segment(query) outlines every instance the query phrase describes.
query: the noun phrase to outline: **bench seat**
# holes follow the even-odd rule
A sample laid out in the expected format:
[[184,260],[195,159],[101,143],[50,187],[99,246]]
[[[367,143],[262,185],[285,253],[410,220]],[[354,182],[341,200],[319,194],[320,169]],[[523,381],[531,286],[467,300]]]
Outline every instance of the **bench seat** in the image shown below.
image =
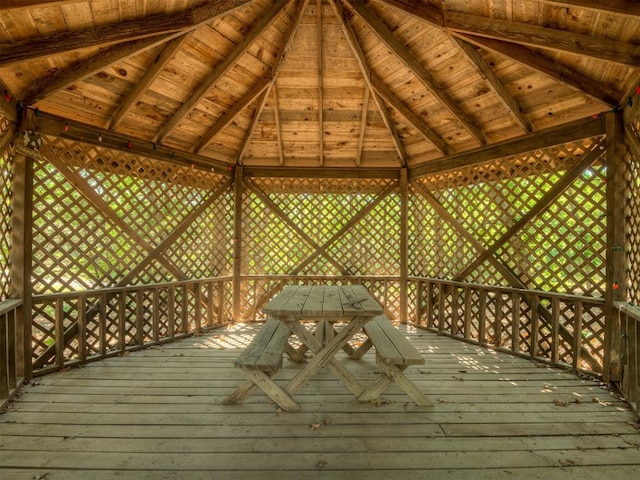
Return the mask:
[[282,368],[283,355],[287,347],[290,332],[287,326],[278,320],[270,317],[264,324],[247,347],[234,362],[235,366],[243,370],[248,375],[248,380],[224,400],[223,404],[234,404],[241,403],[251,391],[256,386],[263,390],[269,397],[285,411],[300,411],[300,406],[270,378]]
[[425,363],[423,356],[391,322],[385,315],[379,315],[364,325],[364,330],[376,351],[376,362],[382,371],[375,384],[360,395],[358,399],[364,401],[370,401],[375,399],[394,382],[399,386],[420,406],[429,406],[433,405],[426,397],[403,372],[409,365],[420,365]]

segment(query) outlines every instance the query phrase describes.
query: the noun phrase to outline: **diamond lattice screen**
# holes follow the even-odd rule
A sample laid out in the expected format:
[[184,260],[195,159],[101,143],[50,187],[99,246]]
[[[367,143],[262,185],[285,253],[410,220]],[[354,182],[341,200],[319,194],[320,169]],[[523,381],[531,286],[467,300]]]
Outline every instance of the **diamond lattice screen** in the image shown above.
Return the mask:
[[[231,270],[232,204],[229,190],[211,200],[215,190],[226,180],[220,175],[173,164],[149,160],[133,154],[127,154],[56,138],[45,138],[41,159],[34,164],[34,221],[33,244],[34,257],[33,274],[35,294],[91,289],[125,284],[154,283],[228,274]],[[177,236],[167,241],[170,235]]]
[[[412,185],[409,214],[409,275],[454,279],[483,284],[514,286],[501,272],[503,265],[512,270],[524,287],[541,290],[600,296],[604,295],[606,214],[604,168],[597,162],[585,171],[557,197],[510,236],[506,233],[544,199],[546,194],[585,156],[599,149],[600,139],[589,139],[583,141],[538,151],[512,158],[496,160],[418,179]],[[464,271],[484,250],[493,247],[496,251],[493,261],[485,259],[471,272]],[[496,261],[503,263],[500,269],[496,268]]]
[[[397,190],[398,181],[386,179],[317,179],[295,178],[253,178],[247,180],[243,203],[242,275],[328,275],[399,276],[400,270],[400,200]],[[264,282],[250,281],[243,284],[242,295],[244,318],[254,316],[273,287]],[[384,280],[371,280],[369,287],[380,300],[396,303],[399,292],[397,286],[384,288]]]
[[[627,157],[627,190],[626,215],[626,234],[627,244],[625,249],[627,253],[628,283],[628,299],[636,305],[640,305],[640,157],[634,156],[632,152],[628,152]],[[630,131],[640,146],[640,113],[631,124]]]
[[[11,202],[12,196],[13,160],[11,150],[7,148],[4,152],[0,152],[0,270],[0,301],[6,300],[10,294],[11,288],[11,282],[9,274],[10,268],[11,240],[11,223],[12,211]],[[7,119],[0,117],[0,135],[9,129],[9,123]]]

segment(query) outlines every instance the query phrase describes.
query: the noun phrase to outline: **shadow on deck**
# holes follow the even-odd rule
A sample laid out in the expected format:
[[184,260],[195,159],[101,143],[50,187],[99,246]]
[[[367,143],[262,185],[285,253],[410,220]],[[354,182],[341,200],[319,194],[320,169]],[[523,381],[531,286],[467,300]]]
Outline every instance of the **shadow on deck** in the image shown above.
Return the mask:
[[[38,378],[25,387],[0,418],[0,478],[7,479],[263,479],[267,478],[290,479],[495,479],[500,478],[625,479],[636,478],[640,471],[640,429],[627,405],[597,383],[557,369],[410,328],[405,331],[424,356],[427,364],[407,369],[408,376],[437,404],[433,407],[418,407],[395,385],[378,401],[359,404],[343,385],[325,370],[294,395],[304,410],[298,413],[282,413],[258,390],[239,406],[221,405],[221,401],[245,379],[231,363],[256,332],[252,325],[238,325],[211,333]],[[372,383],[377,369],[371,352],[360,361],[345,360],[359,379]],[[285,360],[283,369],[273,378],[281,380],[294,376],[300,365]]]

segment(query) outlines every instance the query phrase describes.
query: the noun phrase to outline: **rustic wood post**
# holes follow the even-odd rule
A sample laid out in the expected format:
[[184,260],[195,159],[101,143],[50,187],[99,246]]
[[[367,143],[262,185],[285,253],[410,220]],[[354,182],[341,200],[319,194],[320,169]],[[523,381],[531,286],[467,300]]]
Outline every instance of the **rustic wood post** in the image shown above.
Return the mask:
[[[26,129],[24,116],[18,125],[16,140],[18,144],[13,159],[13,176],[12,188],[13,192],[12,205],[12,215],[11,250],[10,254],[11,260],[10,270],[11,282],[11,294],[13,298],[23,299],[23,304],[18,313],[19,318],[16,327],[16,341],[17,375],[22,377],[26,381],[32,377],[32,370],[31,359],[32,355],[31,332],[32,294],[31,274],[32,268],[32,221],[33,199],[33,159],[24,153],[25,148],[19,136]],[[27,114],[25,109],[22,114]]]
[[234,177],[234,235],[233,258],[233,318],[234,322],[240,321],[241,293],[241,277],[242,267],[241,262],[242,240],[242,211],[243,189],[243,179],[244,175],[242,166],[236,166]]
[[618,382],[621,378],[620,341],[620,326],[615,315],[614,303],[626,299],[626,275],[624,246],[625,242],[625,166],[624,159],[625,147],[623,111],[607,115],[606,124],[607,149],[606,153],[607,181],[606,197],[608,211],[606,239],[606,282],[605,305],[605,355],[603,369],[603,379],[608,382]]
[[408,175],[407,168],[402,168],[400,172],[400,206],[401,210],[400,219],[400,286],[399,319],[401,324],[406,324],[408,315]]

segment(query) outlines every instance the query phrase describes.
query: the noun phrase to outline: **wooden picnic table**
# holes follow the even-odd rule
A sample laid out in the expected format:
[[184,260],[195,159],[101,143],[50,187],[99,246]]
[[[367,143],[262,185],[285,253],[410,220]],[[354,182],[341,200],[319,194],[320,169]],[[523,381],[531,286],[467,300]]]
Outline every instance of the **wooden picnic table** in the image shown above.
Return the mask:
[[[313,352],[313,357],[283,389],[288,395],[292,395],[325,366],[348,387],[357,398],[365,391],[364,387],[346,367],[334,357],[339,350],[348,348],[348,343],[370,320],[383,313],[383,309],[362,285],[318,286],[287,286],[275,297],[263,307],[263,312],[267,315],[283,322],[305,347]],[[305,327],[306,322],[314,322],[316,326],[314,333]],[[341,323],[341,328],[336,330],[336,323]]]

